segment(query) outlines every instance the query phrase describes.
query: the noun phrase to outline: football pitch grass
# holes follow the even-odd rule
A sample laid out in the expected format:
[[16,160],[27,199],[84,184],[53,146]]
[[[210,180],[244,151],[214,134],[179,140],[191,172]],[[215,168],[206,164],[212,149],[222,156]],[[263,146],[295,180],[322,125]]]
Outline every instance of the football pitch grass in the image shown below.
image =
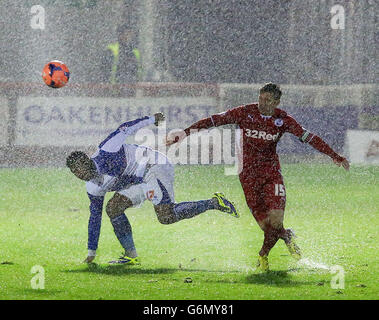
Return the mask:
[[[220,191],[237,204],[241,217],[237,219],[216,211],[209,211],[189,220],[184,220],[171,225],[160,225],[150,202],[145,202],[142,207],[126,210],[133,228],[135,243],[142,263],[138,266],[108,266],[107,261],[118,258],[122,250],[104,211],[96,265],[82,264],[87,254],[87,229],[89,213],[84,183],[78,180],[65,169],[0,169],[1,200],[0,205],[0,300],[15,299],[62,299],[195,300],[328,299],[379,299],[379,168],[372,166],[353,166],[349,173],[335,166],[326,164],[287,164],[282,166],[287,192],[287,204],[285,216],[285,227],[292,227],[297,235],[297,242],[302,249],[304,258],[298,263],[290,257],[281,239],[269,254],[270,272],[264,273],[254,270],[263,235],[249,211],[237,176],[225,176],[223,166],[176,166],[175,194],[177,202],[210,198],[214,192]],[[32,273],[34,265],[43,267],[44,272]],[[33,290],[32,283],[45,288]]]

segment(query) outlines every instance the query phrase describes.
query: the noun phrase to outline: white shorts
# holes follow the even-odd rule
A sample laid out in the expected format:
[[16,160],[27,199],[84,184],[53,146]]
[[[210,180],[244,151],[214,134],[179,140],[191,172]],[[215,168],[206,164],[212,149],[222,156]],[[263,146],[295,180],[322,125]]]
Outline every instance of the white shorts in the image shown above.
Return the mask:
[[149,169],[144,177],[143,182],[144,183],[133,185],[117,193],[125,196],[133,202],[133,206],[139,206],[146,200],[150,200],[154,205],[174,203],[174,165],[167,163],[169,164],[158,164],[154,165]]

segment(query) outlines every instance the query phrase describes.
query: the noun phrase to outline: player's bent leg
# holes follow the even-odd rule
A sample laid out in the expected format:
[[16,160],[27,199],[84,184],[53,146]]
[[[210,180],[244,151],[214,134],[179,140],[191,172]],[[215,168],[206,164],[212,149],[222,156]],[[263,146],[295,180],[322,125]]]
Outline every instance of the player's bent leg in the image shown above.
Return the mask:
[[194,217],[208,210],[215,209],[217,206],[212,199],[208,200],[203,200],[190,202],[172,203],[163,203],[154,205],[155,211],[157,215],[158,221],[163,224],[171,224],[179,221],[185,219],[189,219]]
[[271,250],[275,245],[279,239],[283,221],[284,211],[280,209],[275,209],[264,212],[260,212],[262,213],[255,212],[254,216],[256,219],[259,225],[264,232],[264,239],[262,247],[259,253],[258,261],[257,266],[263,271],[269,271],[268,255]]
[[[220,206],[218,201],[215,197],[207,200],[192,201],[188,202],[174,203],[163,203],[155,205],[154,206],[157,217],[160,223],[165,224],[171,224],[179,221],[185,219],[189,219],[209,210],[220,210]],[[234,211],[231,211],[228,213],[238,215],[234,208]],[[232,205],[229,201],[228,204]],[[226,198],[224,201],[226,202]]]
[[301,251],[299,247],[297,245],[294,240],[295,236],[294,232],[290,229],[286,229],[283,227],[284,211],[285,210],[272,210],[269,214],[270,223],[272,227],[276,230],[278,230],[279,236],[280,239],[284,240],[285,243],[292,257],[298,260],[301,259]]
[[131,200],[127,197],[118,193],[115,193],[113,197],[107,202],[106,208],[106,212],[110,219],[116,218],[119,215],[123,214],[126,209],[133,206],[133,204]]
[[132,201],[126,196],[116,193],[108,202],[106,206],[106,212],[109,217],[115,233],[117,238],[125,251],[124,255],[117,260],[109,262],[113,264],[137,264],[139,263],[136,250],[133,239],[132,228],[128,219],[124,212],[128,208],[133,206]]
[[174,204],[162,204],[158,205],[155,205],[154,207],[158,220],[161,224],[171,224],[176,222],[179,221],[177,217],[174,212],[173,208]]
[[265,227],[264,234],[264,240],[258,257],[257,268],[261,269],[263,271],[268,271],[269,269],[268,257],[269,253],[273,247],[274,247],[277,242],[279,238],[279,234],[278,233],[275,229],[268,225]]
[[275,245],[279,239],[282,231],[283,230],[283,226],[284,210],[280,209],[272,209],[267,212],[267,219],[265,222],[264,238],[264,242],[262,248],[260,252],[260,256],[268,255],[270,251]]
[[261,229],[264,232],[269,224],[269,220],[266,214],[264,217],[259,217],[261,216],[256,213],[253,214],[253,215],[258,225]]
[[260,256],[268,256],[271,250],[275,245],[279,239],[279,231],[276,229],[270,226],[267,226],[264,232],[264,239],[262,247],[259,253]]
[[284,212],[284,210],[282,209],[272,209],[267,212],[268,217],[270,226],[274,229],[279,231],[280,230],[283,228]]
[[229,201],[221,194],[216,194],[213,198],[205,200],[175,203],[174,196],[174,173],[173,166],[164,165],[162,166],[155,166],[151,168],[146,178],[146,183],[142,185],[144,196],[153,203],[159,222],[163,224],[171,224],[184,219],[192,218],[208,210],[219,210],[235,216],[239,216],[233,204]]

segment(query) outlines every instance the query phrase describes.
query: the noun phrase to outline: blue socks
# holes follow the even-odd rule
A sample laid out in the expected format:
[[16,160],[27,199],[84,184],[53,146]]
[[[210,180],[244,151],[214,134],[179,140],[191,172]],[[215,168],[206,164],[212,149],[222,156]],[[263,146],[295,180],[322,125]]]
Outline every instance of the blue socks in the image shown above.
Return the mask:
[[208,210],[217,209],[217,206],[212,199],[208,199],[210,200],[204,200],[189,202],[183,202],[175,204],[173,209],[178,221],[184,219],[188,219],[193,217]]
[[133,258],[137,257],[137,254],[133,239],[132,232],[132,228],[126,215],[124,213],[112,219],[110,219],[112,225],[114,229],[114,231],[120,243],[125,250],[125,253],[128,257]]

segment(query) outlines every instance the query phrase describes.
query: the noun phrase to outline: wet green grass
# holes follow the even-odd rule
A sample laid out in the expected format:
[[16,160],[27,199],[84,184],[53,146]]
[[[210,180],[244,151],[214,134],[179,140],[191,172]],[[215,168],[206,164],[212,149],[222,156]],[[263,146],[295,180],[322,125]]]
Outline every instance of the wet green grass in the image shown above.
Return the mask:
[[[0,169],[0,299],[136,299],[140,300],[213,299],[379,299],[379,167],[352,167],[350,173],[332,165],[318,164],[292,164],[282,166],[288,195],[284,226],[293,228],[298,236],[297,241],[304,253],[304,258],[299,264],[289,256],[285,244],[279,241],[270,254],[270,273],[261,273],[255,270],[256,257],[262,243],[263,235],[247,208],[237,176],[224,176],[222,166],[181,166],[176,168],[176,202],[210,198],[215,191],[222,191],[237,204],[241,214],[241,219],[232,218],[215,211],[209,211],[190,220],[184,220],[172,225],[160,225],[151,204],[147,202],[140,208],[128,210],[127,214],[133,227],[135,242],[142,261],[141,266],[108,266],[107,261],[118,257],[122,250],[114,234],[108,217],[104,214],[96,264],[89,266],[82,263],[86,256],[88,212],[88,202],[83,183],[72,176],[64,169]],[[32,274],[32,266],[43,266],[44,274],[44,289],[32,289],[32,283],[40,274]],[[332,273],[333,265],[344,271],[344,289],[331,285],[335,276],[342,276],[342,272]]]

